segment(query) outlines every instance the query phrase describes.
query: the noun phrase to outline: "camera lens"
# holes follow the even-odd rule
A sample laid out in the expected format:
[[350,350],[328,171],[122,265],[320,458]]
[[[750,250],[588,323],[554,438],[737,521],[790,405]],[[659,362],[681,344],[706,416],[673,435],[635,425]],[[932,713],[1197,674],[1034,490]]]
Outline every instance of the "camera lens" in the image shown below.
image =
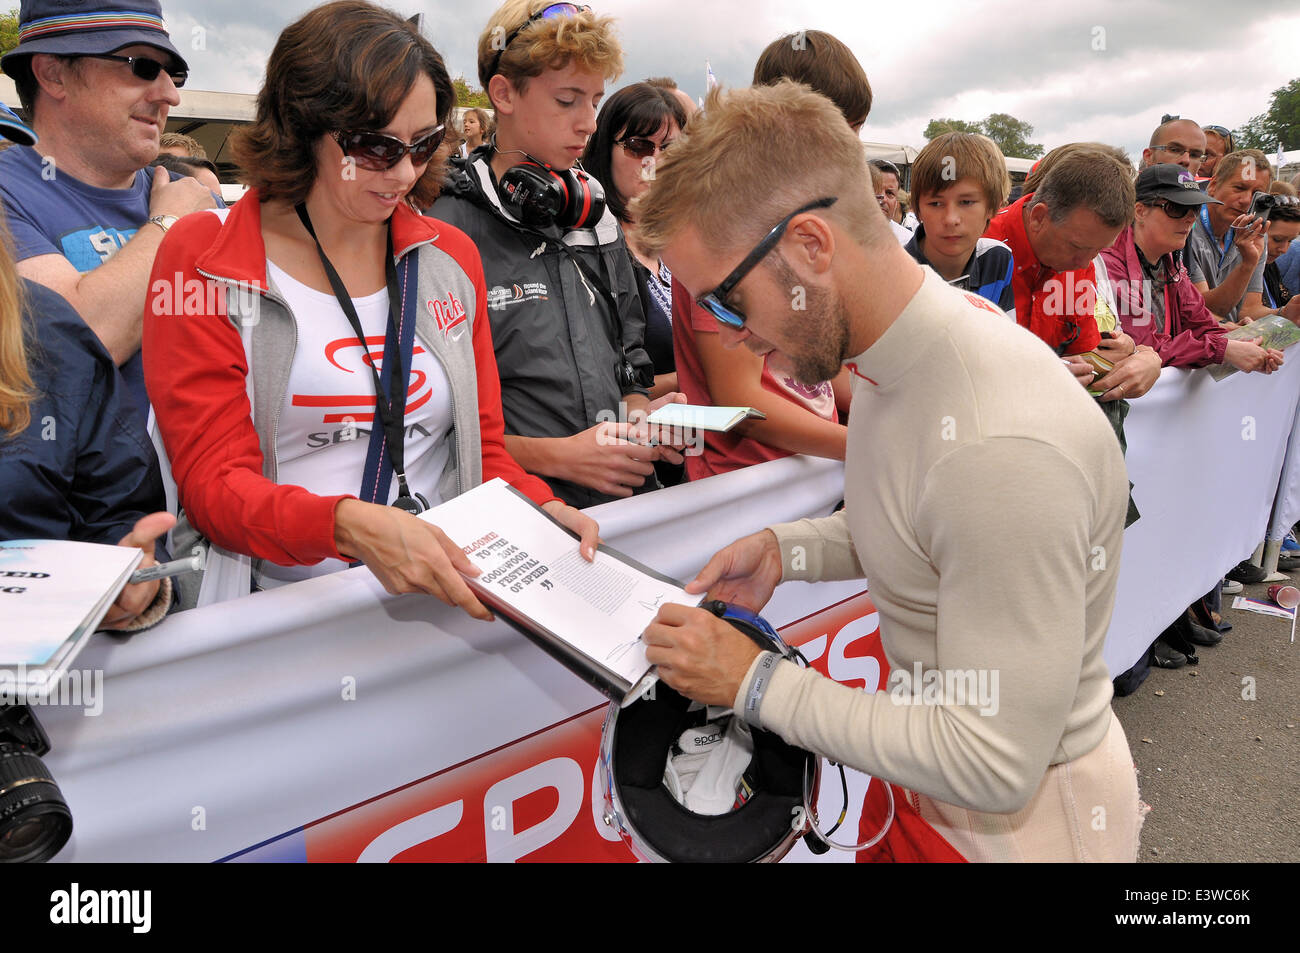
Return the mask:
[[55,856],[66,843],[72,833],[72,817],[59,789],[41,759],[24,746],[13,742],[0,742],[0,862],[43,862]]

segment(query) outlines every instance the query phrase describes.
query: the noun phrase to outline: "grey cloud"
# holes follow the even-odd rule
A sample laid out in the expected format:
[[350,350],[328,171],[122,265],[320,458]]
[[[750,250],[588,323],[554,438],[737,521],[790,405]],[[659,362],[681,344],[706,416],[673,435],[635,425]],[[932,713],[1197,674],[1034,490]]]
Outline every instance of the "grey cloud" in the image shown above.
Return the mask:
[[[953,108],[954,98],[968,90],[985,91],[997,111],[1009,112],[1035,125],[1035,138],[1051,147],[1079,125],[1097,123],[1094,137],[1139,149],[1162,111],[1182,112],[1204,121],[1240,122],[1265,107],[1272,87],[1242,60],[1242,51],[1289,17],[1289,29],[1300,28],[1295,0],[1255,0],[1232,8],[1217,0],[1168,0],[1023,3],[1019,0],[995,0],[976,5],[958,1],[928,0],[925,11],[824,0],[800,7],[787,1],[605,0],[597,8],[617,17],[626,55],[626,73],[615,87],[653,75],[672,75],[693,98],[705,93],[704,64],[709,59],[719,80],[731,86],[748,84],[758,52],[775,37],[802,28],[827,29],[857,51],[877,94],[866,134],[878,137],[884,129],[917,146],[927,119],[944,115],[978,120]],[[195,87],[255,92],[269,51],[281,29],[314,4],[304,0],[272,4],[242,0],[164,0],[170,22],[196,22],[208,29],[208,51],[193,59]],[[462,74],[476,86],[476,40],[497,2],[393,2],[399,13],[425,13],[426,33],[445,58],[453,75]],[[1234,114],[1201,118],[1197,105],[1212,93],[1216,102],[1239,102]],[[1103,79],[1080,80],[1084,71],[1103,63]],[[1104,29],[1105,50],[1092,49],[1096,28]],[[1065,94],[1040,94],[1058,84],[1066,86]]]

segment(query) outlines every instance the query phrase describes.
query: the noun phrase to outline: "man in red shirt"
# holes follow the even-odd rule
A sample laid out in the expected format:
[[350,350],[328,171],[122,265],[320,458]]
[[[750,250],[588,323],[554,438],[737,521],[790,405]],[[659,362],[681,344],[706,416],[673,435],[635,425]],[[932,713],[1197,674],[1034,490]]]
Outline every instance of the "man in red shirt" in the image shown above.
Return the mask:
[[1019,199],[996,215],[984,235],[1007,243],[1016,261],[1012,280],[1017,321],[1055,349],[1063,357],[1097,351],[1116,367],[1094,386],[1095,370],[1081,358],[1065,361],[1079,381],[1096,392],[1102,383],[1108,384],[1105,396],[1111,399],[1138,397],[1151,387],[1159,373],[1159,365],[1136,354],[1132,340],[1120,331],[1113,339],[1103,340],[1095,316],[1096,289],[1094,257],[1110,246],[1132,217],[1134,189],[1130,170],[1102,151],[1080,148],[1056,161],[1036,191]]

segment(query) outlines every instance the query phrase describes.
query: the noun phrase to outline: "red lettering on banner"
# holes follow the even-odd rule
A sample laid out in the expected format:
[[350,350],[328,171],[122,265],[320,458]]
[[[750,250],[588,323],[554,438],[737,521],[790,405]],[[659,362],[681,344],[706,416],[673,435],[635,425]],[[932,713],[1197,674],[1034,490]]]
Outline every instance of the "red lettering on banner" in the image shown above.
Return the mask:
[[[484,755],[311,824],[303,829],[308,862],[394,861],[403,862],[523,861],[528,862],[628,862],[636,859],[614,831],[603,824],[604,803],[599,778],[599,745],[606,709],[602,706]],[[813,668],[842,683],[871,691],[884,689],[889,670],[879,638],[879,613],[865,591],[781,628],[781,634],[789,645],[801,648]]]
[[853,687],[876,691],[885,688],[889,668],[879,636],[879,615],[868,593],[864,591],[784,627],[779,631],[787,644],[800,648],[812,667],[826,676]]
[[[590,861],[629,862],[636,860],[621,840],[610,840],[595,827],[603,809],[601,790],[593,783],[605,710],[602,706],[530,737],[307,826],[304,831],[308,862],[352,862],[357,860],[430,862],[497,861],[554,862]],[[415,818],[421,823],[403,826]]]

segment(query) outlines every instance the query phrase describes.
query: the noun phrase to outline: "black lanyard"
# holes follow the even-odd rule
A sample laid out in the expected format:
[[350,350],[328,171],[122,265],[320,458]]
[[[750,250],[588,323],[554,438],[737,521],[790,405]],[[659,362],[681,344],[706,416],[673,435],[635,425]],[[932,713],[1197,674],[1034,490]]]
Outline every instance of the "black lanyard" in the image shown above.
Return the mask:
[[[428,507],[410,492],[404,470],[404,421],[407,395],[406,378],[399,344],[391,360],[384,362],[390,379],[389,400],[385,401],[381,378],[373,360],[366,361],[372,371],[376,394],[375,410],[382,426],[388,455],[399,484],[399,494],[392,506],[417,514]],[[295,206],[298,217],[315,242],[319,257],[332,289],[365,354],[369,355],[369,348],[358,316],[347,289],[326,255],[317,237],[304,203]],[[385,261],[386,281],[388,292],[388,326],[398,341],[398,318],[401,296],[394,257],[391,224],[387,232]]]

